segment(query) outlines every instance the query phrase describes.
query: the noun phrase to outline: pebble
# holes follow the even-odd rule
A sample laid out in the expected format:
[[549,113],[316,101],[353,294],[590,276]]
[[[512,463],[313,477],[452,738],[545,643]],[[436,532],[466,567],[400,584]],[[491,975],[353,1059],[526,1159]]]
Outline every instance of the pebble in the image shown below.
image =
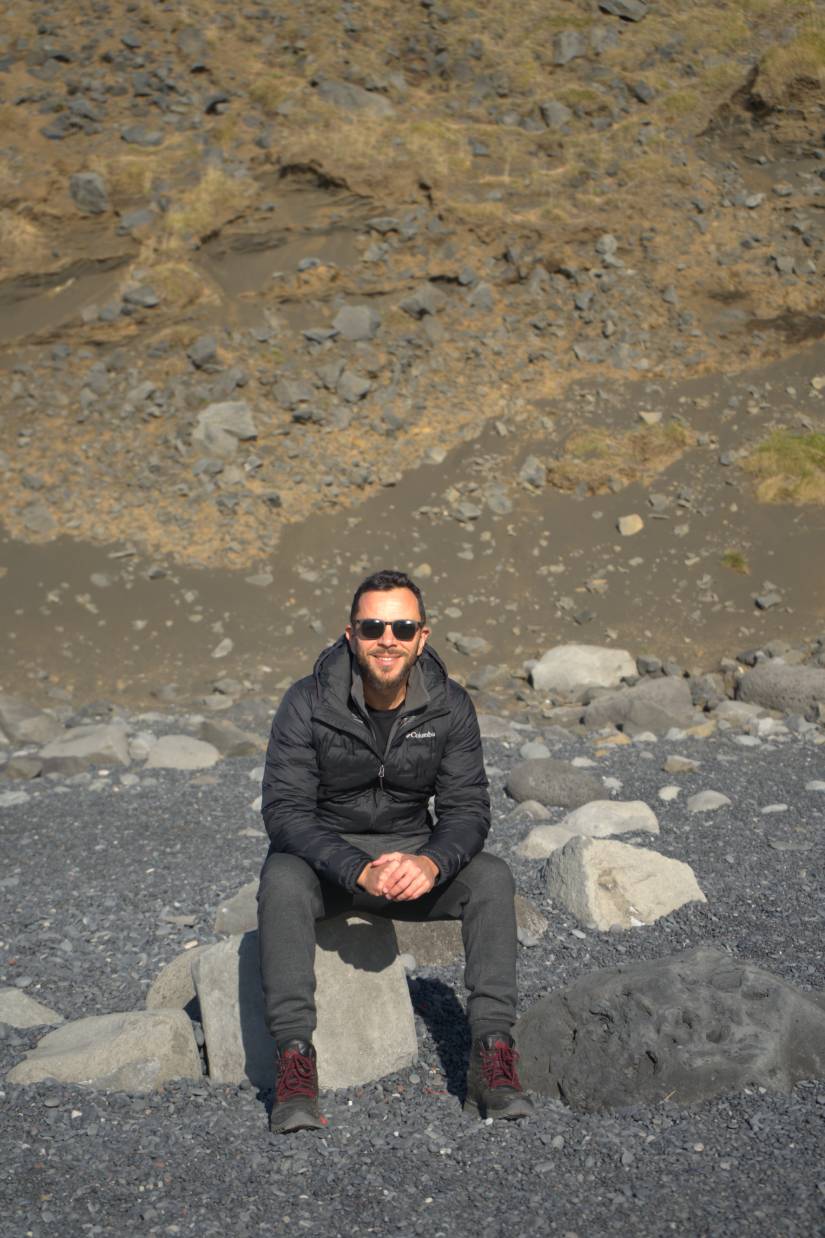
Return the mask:
[[670,802],[676,799],[681,793],[681,788],[673,785],[669,785],[659,789],[658,796],[663,802]]
[[825,780],[813,780],[805,783],[805,790],[817,792],[825,792]]
[[705,790],[690,797],[687,801],[688,810],[693,813],[714,811],[722,807],[731,805],[731,801],[725,794],[712,790]]

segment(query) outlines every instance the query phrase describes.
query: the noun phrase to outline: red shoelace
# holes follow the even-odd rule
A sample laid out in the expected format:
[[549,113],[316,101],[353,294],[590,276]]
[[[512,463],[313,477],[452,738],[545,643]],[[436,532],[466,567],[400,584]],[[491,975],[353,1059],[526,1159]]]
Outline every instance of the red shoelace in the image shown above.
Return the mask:
[[287,1049],[282,1053],[276,1091],[277,1102],[282,1103],[302,1095],[312,1100],[317,1097],[317,1083],[315,1062],[310,1055],[301,1053],[294,1049]]
[[516,1068],[518,1053],[509,1045],[502,1041],[497,1041],[490,1050],[481,1045],[481,1064],[486,1083],[491,1088],[508,1087],[521,1091],[521,1085]]

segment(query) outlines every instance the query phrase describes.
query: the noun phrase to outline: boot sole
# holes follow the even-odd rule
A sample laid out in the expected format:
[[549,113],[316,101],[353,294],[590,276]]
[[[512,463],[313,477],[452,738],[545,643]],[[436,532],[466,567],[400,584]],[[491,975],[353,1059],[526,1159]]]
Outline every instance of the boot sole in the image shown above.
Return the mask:
[[531,1116],[534,1112],[534,1107],[527,1097],[516,1097],[505,1109],[495,1110],[488,1110],[486,1106],[480,1106],[475,1100],[466,1099],[463,1105],[463,1112],[468,1115],[483,1119],[490,1118],[500,1120],[517,1120]]
[[275,1134],[285,1134],[307,1129],[323,1129],[326,1124],[320,1114],[304,1108],[297,1108],[291,1112],[275,1118],[274,1114],[270,1119],[270,1133]]

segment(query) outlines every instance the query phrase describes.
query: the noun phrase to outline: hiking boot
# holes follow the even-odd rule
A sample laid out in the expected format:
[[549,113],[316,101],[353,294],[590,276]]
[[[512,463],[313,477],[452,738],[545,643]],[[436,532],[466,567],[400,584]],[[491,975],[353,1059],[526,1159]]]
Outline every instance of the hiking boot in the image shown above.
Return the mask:
[[520,1119],[533,1113],[533,1103],[523,1092],[516,1068],[518,1057],[512,1037],[506,1032],[493,1032],[473,1041],[467,1080],[467,1096],[463,1107],[465,1112],[476,1114],[482,1118]]
[[275,1133],[286,1133],[303,1129],[312,1129],[326,1126],[326,1121],[319,1112],[316,1052],[311,1042],[295,1039],[284,1043],[279,1050],[275,1100],[270,1117],[270,1132]]

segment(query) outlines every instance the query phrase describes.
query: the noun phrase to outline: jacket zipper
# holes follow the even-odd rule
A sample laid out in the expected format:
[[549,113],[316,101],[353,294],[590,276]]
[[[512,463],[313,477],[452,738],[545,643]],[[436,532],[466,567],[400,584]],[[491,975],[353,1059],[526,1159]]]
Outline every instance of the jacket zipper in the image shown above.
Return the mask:
[[380,788],[383,792],[384,786],[384,781],[383,783],[385,768],[382,762],[379,768],[378,775],[378,779]]

